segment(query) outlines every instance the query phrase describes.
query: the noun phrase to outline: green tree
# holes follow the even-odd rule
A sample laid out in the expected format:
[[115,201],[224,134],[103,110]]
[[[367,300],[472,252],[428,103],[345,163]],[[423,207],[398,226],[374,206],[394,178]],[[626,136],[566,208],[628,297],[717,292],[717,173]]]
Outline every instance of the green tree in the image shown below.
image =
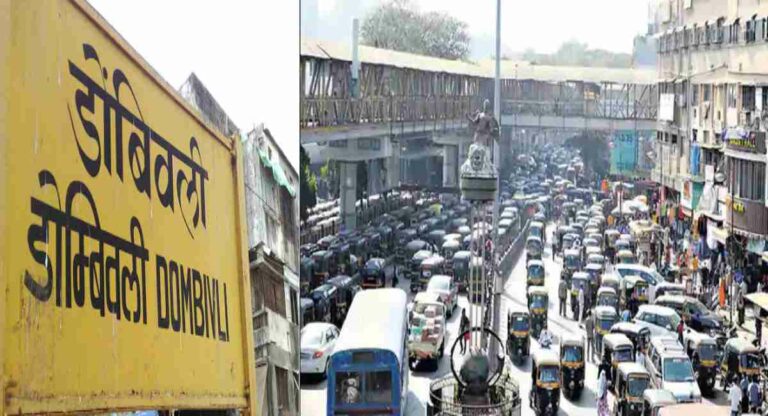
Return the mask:
[[303,221],[308,217],[308,210],[315,206],[317,202],[316,194],[317,190],[317,181],[315,176],[310,169],[310,159],[303,146],[300,146],[300,216]]
[[435,12],[423,13],[419,12],[410,0],[391,0],[376,8],[364,19],[361,31],[362,43],[369,46],[449,59],[467,59],[470,49],[469,45],[470,41],[466,23],[447,14]]

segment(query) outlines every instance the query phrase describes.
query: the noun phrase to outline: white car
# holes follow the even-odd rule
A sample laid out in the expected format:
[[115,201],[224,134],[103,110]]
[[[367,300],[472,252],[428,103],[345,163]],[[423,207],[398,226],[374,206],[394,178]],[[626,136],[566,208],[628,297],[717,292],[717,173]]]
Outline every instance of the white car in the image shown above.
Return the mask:
[[457,286],[453,280],[453,277],[446,275],[436,275],[431,277],[425,291],[436,293],[440,296],[440,300],[445,304],[448,317],[452,316],[453,311],[456,309],[458,300],[458,290]]
[[334,345],[339,336],[339,329],[333,324],[322,322],[314,322],[306,324],[301,330],[300,337],[300,371],[302,375],[319,375],[325,378],[329,358],[333,352]]
[[640,264],[617,264],[612,267],[614,267],[614,273],[616,273],[620,281],[629,276],[638,276],[648,283],[649,289],[649,302],[652,302],[655,298],[655,286],[666,281],[657,271],[649,267],[644,266]]
[[632,321],[639,325],[648,328],[652,336],[670,335],[677,339],[677,329],[681,319],[677,312],[673,309],[668,307],[657,305],[641,305]]

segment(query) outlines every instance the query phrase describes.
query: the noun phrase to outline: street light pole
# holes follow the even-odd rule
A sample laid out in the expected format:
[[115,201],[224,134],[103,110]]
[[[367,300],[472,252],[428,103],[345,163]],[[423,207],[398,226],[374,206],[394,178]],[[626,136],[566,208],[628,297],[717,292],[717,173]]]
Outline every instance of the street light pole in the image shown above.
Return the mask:
[[[498,241],[498,229],[500,198],[501,192],[500,181],[502,169],[500,157],[500,147],[502,140],[501,103],[500,68],[500,56],[501,12],[501,0],[497,0],[496,5],[496,45],[494,91],[494,115],[499,125],[498,139],[493,147],[493,161],[497,169],[496,195],[493,207],[493,223],[492,232],[493,250],[491,254],[492,274],[494,281],[494,291],[492,317],[493,321],[492,325],[495,333],[500,333],[501,325],[501,309],[500,305],[503,288],[503,279],[499,270]],[[495,349],[496,343],[493,343],[494,347],[494,355],[496,353]]]

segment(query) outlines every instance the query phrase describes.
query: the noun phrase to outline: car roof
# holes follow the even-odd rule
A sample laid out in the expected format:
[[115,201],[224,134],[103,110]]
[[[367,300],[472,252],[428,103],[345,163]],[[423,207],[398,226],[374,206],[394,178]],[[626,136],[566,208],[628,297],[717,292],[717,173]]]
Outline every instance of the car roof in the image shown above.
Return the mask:
[[532,259],[534,260],[529,260],[527,264],[527,267],[532,266],[539,266],[543,267],[544,265],[543,261],[536,259]]
[[433,292],[422,291],[422,292],[417,293],[413,300],[414,303],[434,303],[442,305],[439,299],[439,295]]
[[605,286],[600,286],[597,293],[598,295],[602,293],[611,293],[615,295],[617,294],[615,289],[611,287]]
[[726,346],[729,346],[741,350],[746,353],[756,353],[760,351],[752,344],[746,340],[742,338],[731,338],[726,342]]
[[625,345],[629,346],[633,346],[631,341],[625,334],[621,333],[610,333],[603,336],[603,343],[606,345],[610,345],[616,347]]
[[330,323],[322,322],[311,322],[306,324],[301,328],[301,332],[308,331],[306,332],[315,331],[319,332],[327,330],[332,328],[336,328],[336,326]]
[[431,265],[444,262],[444,258],[442,256],[436,255],[432,255],[424,260],[421,265]]
[[595,316],[600,317],[600,315],[610,315],[614,317],[617,317],[618,315],[615,309],[612,307],[604,305],[600,305],[602,306],[597,306],[593,309],[595,309]]
[[678,315],[674,309],[665,306],[657,305],[641,305],[638,310],[638,313],[643,312],[647,312],[659,315],[671,316],[672,315]]
[[641,365],[636,362],[623,362],[618,364],[618,370],[620,373],[629,375],[634,374],[642,374],[650,376],[649,372]]
[[589,274],[586,272],[583,271],[573,272],[572,278],[578,278],[587,279],[589,278]]
[[530,286],[528,289],[528,293],[531,294],[541,294],[548,295],[547,289],[545,287],[541,286]]
[[677,403],[677,399],[675,397],[670,391],[662,389],[646,389],[643,393],[644,399],[648,401],[652,404],[657,404],[661,405],[668,404],[673,404]]

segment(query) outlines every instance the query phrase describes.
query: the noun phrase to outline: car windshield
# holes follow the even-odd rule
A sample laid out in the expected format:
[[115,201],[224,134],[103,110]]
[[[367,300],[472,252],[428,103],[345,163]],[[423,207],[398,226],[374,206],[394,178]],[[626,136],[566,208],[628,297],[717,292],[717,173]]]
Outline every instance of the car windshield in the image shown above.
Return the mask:
[[541,277],[543,274],[543,268],[537,267],[530,267],[528,270],[528,275],[532,277]]
[[690,300],[688,305],[692,314],[697,315],[705,315],[708,313],[708,309],[698,300],[697,299],[694,299]]
[[631,348],[620,348],[622,349],[617,349],[614,353],[614,360],[618,362],[628,362],[633,361],[633,359],[632,355],[633,349]]
[[529,306],[532,308],[545,308],[547,307],[546,298],[543,296],[537,295],[535,295],[530,298]]
[[539,380],[546,383],[556,382],[559,381],[559,376],[557,367],[549,366],[542,366],[539,370]]
[[581,362],[583,359],[583,353],[581,348],[573,346],[564,347],[563,360],[567,362]]
[[715,345],[707,344],[703,344],[705,345],[700,345],[699,350],[699,356],[701,360],[712,360],[716,359],[717,350]]
[[747,368],[760,368],[760,361],[761,361],[759,356],[755,354],[744,354],[740,356],[740,366]]
[[300,337],[300,346],[319,345],[323,342],[323,335],[324,331],[319,328],[309,328],[305,327],[305,328],[301,330]]
[[643,377],[630,377],[627,384],[627,390],[628,396],[635,397],[641,397],[644,391],[648,388],[649,382],[649,378]]
[[618,301],[618,297],[617,296],[612,294],[607,294],[609,295],[601,295],[598,299],[598,306],[611,306],[615,307],[616,306]]
[[683,382],[694,381],[692,366],[688,358],[668,358],[664,360],[663,373],[663,377],[665,381],[674,382]]
[[529,329],[529,321],[526,317],[522,316],[515,316],[513,319],[512,324],[514,332],[515,331],[525,331]]

